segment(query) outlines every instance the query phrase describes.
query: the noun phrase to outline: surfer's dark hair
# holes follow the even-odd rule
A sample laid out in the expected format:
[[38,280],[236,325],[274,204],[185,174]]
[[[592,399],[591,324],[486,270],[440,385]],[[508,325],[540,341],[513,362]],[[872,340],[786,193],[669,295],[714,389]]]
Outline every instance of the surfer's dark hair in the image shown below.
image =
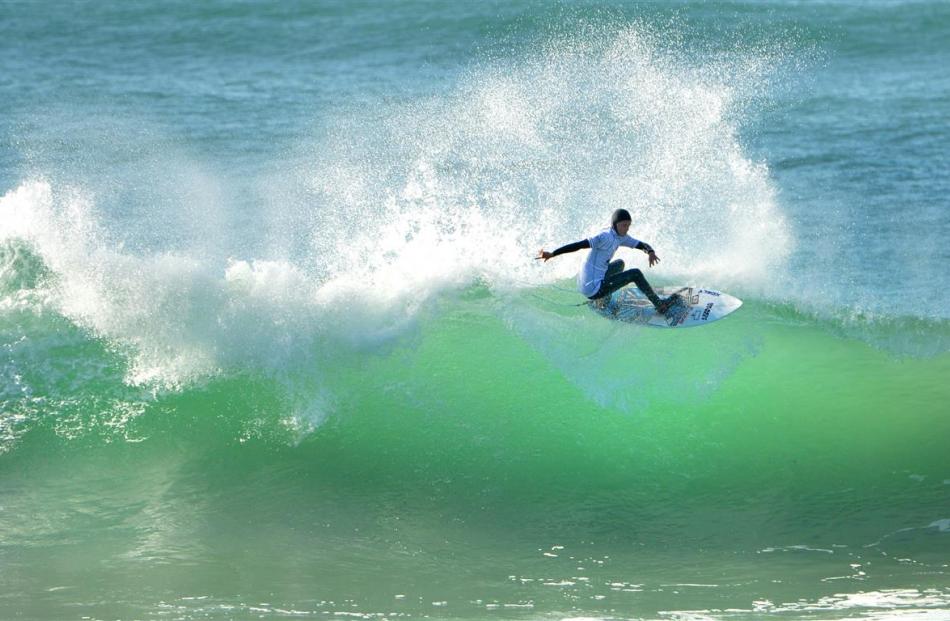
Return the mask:
[[630,213],[625,209],[618,209],[613,212],[611,219],[611,227],[615,229],[618,222],[627,221],[632,221]]

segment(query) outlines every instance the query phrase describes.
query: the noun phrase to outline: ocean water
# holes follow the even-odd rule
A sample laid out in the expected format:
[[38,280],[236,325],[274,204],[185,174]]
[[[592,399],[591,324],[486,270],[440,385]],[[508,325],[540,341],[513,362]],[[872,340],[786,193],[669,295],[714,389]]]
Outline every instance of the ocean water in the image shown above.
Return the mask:
[[[207,2],[0,2],[0,619],[673,619],[950,619],[950,4],[938,1],[714,2]],[[745,300],[739,312],[703,329],[667,331],[614,324],[580,307],[573,280],[583,253],[537,262],[534,255],[602,229],[618,206],[634,213],[632,233],[654,245],[663,262],[649,270],[640,252],[619,254],[660,286],[687,283],[725,290]]]

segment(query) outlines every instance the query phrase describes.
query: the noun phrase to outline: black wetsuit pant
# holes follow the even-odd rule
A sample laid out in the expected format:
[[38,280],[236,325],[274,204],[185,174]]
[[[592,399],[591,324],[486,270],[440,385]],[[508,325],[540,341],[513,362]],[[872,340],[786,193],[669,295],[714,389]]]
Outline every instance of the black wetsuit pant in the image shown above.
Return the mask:
[[624,262],[618,259],[610,262],[601,285],[597,292],[588,299],[595,300],[604,297],[628,284],[634,283],[656,307],[660,304],[660,299],[643,275],[641,270],[635,268],[624,272]]

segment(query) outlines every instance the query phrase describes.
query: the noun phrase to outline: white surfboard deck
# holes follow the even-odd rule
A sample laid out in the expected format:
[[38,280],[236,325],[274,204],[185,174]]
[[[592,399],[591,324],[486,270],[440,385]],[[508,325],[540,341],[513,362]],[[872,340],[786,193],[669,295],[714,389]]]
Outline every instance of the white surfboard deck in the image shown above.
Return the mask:
[[714,290],[698,287],[683,286],[663,287],[656,289],[661,299],[676,293],[683,297],[686,304],[676,306],[664,316],[657,313],[653,305],[638,288],[630,286],[614,292],[607,300],[592,301],[587,304],[597,313],[607,318],[630,323],[663,328],[675,328],[700,326],[714,322],[732,313],[742,305],[742,301],[728,294]]

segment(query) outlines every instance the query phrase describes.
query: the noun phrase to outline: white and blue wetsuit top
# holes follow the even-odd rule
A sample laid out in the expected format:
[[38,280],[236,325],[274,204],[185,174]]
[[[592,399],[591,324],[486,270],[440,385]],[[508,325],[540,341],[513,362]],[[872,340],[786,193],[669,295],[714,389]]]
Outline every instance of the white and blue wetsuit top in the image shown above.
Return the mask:
[[636,248],[640,241],[628,235],[621,236],[616,233],[612,227],[603,231],[592,237],[588,238],[591,250],[578,276],[578,289],[583,295],[589,297],[597,293],[604,278],[609,263],[615,253],[620,246]]

